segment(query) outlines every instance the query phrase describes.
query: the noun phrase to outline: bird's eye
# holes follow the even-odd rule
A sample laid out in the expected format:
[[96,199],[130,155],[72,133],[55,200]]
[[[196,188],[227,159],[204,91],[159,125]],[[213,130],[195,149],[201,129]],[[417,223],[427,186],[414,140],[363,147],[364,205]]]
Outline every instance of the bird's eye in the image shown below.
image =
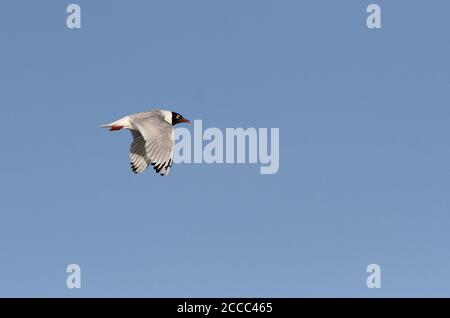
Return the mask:
[[179,118],[182,116],[178,115],[176,117],[177,119],[181,119]]

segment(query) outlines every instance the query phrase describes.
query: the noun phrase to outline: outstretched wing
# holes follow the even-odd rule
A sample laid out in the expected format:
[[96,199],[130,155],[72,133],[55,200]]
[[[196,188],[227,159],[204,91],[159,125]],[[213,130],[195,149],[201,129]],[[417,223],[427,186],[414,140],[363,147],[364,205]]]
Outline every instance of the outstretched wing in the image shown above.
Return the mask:
[[150,161],[146,153],[145,141],[141,134],[138,130],[130,130],[133,138],[133,141],[130,148],[130,152],[131,168],[134,173],[141,173],[147,168],[150,163]]
[[[134,140],[131,147],[132,169],[134,165],[136,172],[142,172],[150,164],[152,165],[156,172],[162,175],[168,175],[173,161],[174,135],[172,125],[164,120],[161,113],[156,112],[147,117],[133,120],[133,126],[139,130],[134,133],[132,132]],[[140,136],[136,136],[138,132]]]

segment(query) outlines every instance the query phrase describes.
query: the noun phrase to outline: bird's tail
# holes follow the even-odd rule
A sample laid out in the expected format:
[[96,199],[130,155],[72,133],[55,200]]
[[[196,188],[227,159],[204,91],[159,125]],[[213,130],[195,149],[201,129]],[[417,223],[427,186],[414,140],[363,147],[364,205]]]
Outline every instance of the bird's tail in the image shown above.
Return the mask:
[[120,130],[124,128],[128,128],[129,126],[129,121],[127,117],[125,117],[118,120],[108,124],[101,125],[100,127],[105,128],[109,128],[110,131],[115,131]]
[[100,127],[105,128],[109,128],[110,131],[115,131],[120,130],[124,128],[124,126],[120,125],[116,125],[112,123],[110,124],[101,125]]

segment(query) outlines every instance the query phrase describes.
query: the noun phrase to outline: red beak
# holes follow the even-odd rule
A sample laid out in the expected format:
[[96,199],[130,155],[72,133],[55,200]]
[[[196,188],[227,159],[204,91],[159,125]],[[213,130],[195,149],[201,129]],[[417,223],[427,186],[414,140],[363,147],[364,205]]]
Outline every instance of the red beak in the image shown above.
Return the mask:
[[191,124],[191,121],[187,119],[184,118],[180,120],[180,123],[186,123]]

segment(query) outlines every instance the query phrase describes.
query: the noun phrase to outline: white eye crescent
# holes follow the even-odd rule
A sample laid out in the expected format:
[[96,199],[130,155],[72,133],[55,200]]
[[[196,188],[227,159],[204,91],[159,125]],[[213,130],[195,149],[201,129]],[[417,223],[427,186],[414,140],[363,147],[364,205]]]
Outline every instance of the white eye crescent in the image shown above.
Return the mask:
[[177,115],[176,118],[179,119],[180,119],[180,115]]

